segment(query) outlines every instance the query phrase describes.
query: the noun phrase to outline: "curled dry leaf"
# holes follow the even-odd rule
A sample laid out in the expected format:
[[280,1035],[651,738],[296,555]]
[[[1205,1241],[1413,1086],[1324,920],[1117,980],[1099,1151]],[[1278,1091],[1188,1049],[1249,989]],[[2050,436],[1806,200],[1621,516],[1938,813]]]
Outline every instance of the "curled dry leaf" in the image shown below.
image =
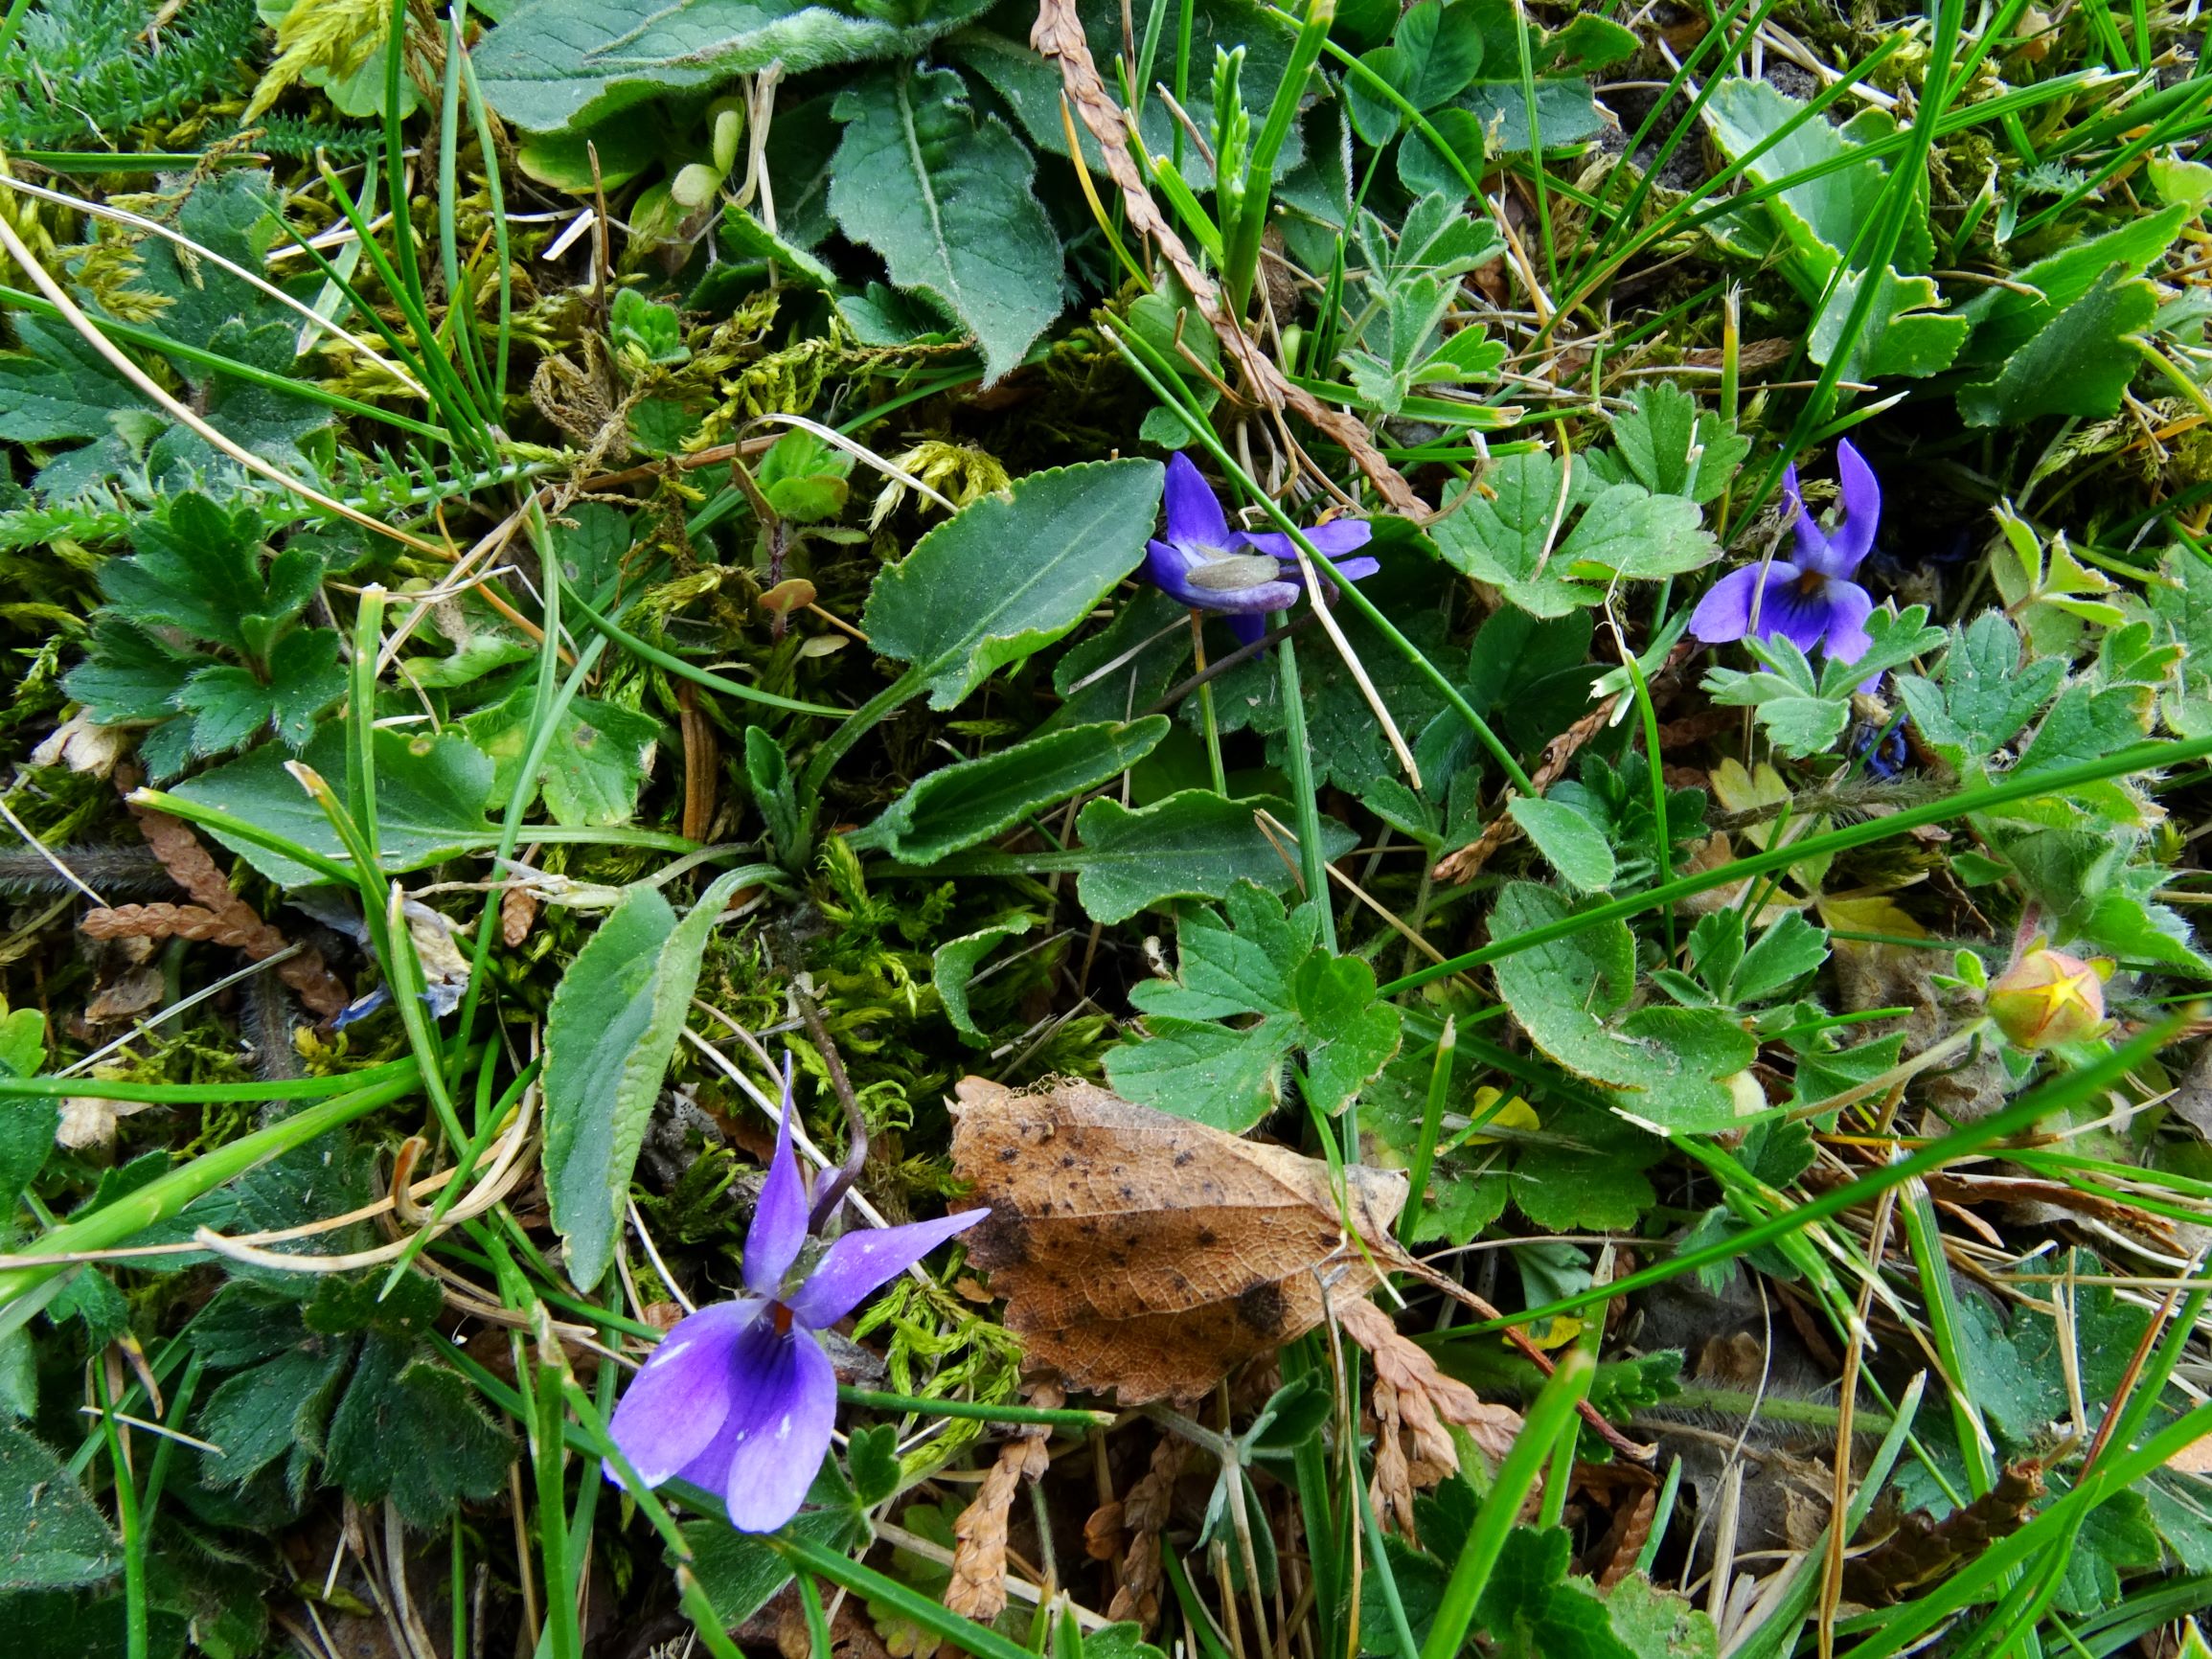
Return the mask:
[[991,1273],[992,1290],[1007,1299],[1006,1327],[1022,1337],[1031,1359],[1076,1391],[1115,1394],[1124,1404],[1197,1399],[1245,1360],[1270,1352],[1322,1323],[1325,1307],[1360,1303],[1380,1279],[1352,1232],[1382,1251],[1407,1191],[1403,1174],[1356,1167],[1347,1170],[1350,1233],[1324,1163],[1129,1102],[1090,1083],[1062,1082],[1046,1093],[1024,1094],[971,1077],[956,1085],[954,1170],[994,1214],[969,1236],[971,1262]]

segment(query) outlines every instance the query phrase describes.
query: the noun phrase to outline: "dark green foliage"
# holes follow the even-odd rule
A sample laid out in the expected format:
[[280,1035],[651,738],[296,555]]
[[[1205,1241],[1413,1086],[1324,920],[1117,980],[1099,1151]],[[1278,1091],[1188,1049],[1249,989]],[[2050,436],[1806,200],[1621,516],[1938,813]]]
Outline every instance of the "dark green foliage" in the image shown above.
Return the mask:
[[248,58],[259,35],[259,21],[251,0],[199,0],[150,30],[153,9],[135,0],[52,0],[27,10],[20,37],[0,70],[0,145],[10,148],[73,148],[127,144],[132,128],[175,118],[205,97],[237,84],[240,63]]
[[298,532],[273,556],[261,545],[259,515],[250,504],[227,508],[189,492],[137,522],[133,534],[134,557],[109,560],[100,578],[109,603],[94,618],[87,661],[68,674],[65,685],[103,724],[153,724],[141,748],[156,780],[171,777],[191,760],[222,754],[269,731],[294,750],[307,744],[319,715],[346,690],[335,631],[299,625],[338,551],[326,539]]

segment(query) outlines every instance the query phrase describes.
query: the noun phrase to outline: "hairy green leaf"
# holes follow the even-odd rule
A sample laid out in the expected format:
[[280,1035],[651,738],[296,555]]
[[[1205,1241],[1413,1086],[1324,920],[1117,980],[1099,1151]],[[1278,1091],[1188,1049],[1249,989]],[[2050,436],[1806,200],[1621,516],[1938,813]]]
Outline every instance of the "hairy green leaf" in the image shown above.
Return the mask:
[[589,940],[562,978],[548,1014],[544,1095],[546,1181],[555,1226],[566,1242],[565,1268],[574,1285],[588,1292],[599,1283],[612,1260],[637,1155],[696,987],[709,935],[745,875],[735,871],[718,877],[681,922],[657,887],[634,886]]
[[949,70],[876,71],[839,92],[832,113],[847,125],[832,167],[829,207],[847,236],[881,253],[898,286],[923,293],[956,316],[979,340],[989,382],[1007,374],[1060,310],[1061,252],[1051,222],[1030,189],[1035,161],[1000,121],[970,110],[960,78]]
[[121,1571],[123,1561],[119,1541],[99,1511],[52,1450],[24,1430],[0,1423],[0,1591],[56,1588],[99,1582]]
[[705,89],[779,63],[787,77],[836,64],[914,57],[935,38],[988,11],[990,0],[925,0],[918,6],[871,13],[796,0],[526,0],[508,13],[473,55],[485,95],[503,117],[532,131],[549,132],[602,119],[624,106],[658,94]]

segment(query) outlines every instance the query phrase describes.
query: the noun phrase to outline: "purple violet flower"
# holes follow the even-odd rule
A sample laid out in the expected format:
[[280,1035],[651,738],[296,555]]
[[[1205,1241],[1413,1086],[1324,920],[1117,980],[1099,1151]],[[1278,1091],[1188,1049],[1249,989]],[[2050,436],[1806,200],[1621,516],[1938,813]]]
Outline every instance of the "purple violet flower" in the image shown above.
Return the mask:
[[649,1488],[677,1476],[723,1496],[731,1524],[741,1532],[772,1533],[795,1516],[829,1447],[836,1405],[836,1375],[815,1334],[845,1317],[867,1296],[948,1239],[989,1216],[987,1207],[908,1225],[846,1231],[801,1274],[794,1274],[810,1238],[810,1200],[792,1149],[790,1079],[787,1074],[776,1149],[747,1236],[741,1271],[747,1295],[703,1308],[677,1323],[651,1353],[618,1403],[609,1429],[616,1443]]
[[[1166,536],[1150,542],[1146,570],[1153,584],[1181,604],[1227,615],[1238,640],[1248,645],[1263,636],[1265,613],[1289,609],[1303,590],[1294,544],[1287,534],[1232,532],[1220,501],[1188,458],[1177,452],[1169,460],[1166,483]],[[1339,519],[1303,531],[1307,538],[1345,580],[1359,580],[1380,569],[1375,557],[1341,558],[1368,543],[1372,528],[1362,519]]]
[[1857,662],[1872,643],[1864,625],[1874,607],[1870,593],[1851,579],[1873,545],[1881,511],[1881,489],[1873,472],[1852,443],[1844,440],[1836,449],[1844,517],[1833,530],[1824,530],[1803,504],[1794,465],[1785,474],[1785,495],[1793,511],[1795,558],[1744,566],[1717,582],[1693,612],[1689,630],[1705,644],[1743,640],[1756,628],[1760,637],[1783,636],[1809,654],[1817,644],[1827,656],[1845,663]]

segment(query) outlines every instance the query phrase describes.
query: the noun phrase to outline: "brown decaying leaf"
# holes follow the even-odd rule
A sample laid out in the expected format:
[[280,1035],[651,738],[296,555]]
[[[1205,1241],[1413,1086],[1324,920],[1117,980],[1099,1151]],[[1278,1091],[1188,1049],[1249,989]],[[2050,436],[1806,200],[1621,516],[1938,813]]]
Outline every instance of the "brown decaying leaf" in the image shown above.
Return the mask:
[[[988,1625],[1003,1611],[1007,1601],[1007,1548],[1009,1513],[1021,1480],[1038,1481],[1049,1467],[1048,1428],[1041,1425],[1014,1430],[973,1499],[953,1523],[955,1545],[950,1579],[943,1602],[951,1611]],[[1053,1410],[1065,1402],[1065,1393],[1055,1384],[1046,1381],[1029,1389],[1031,1404]]]
[[1972,1558],[2025,1523],[2030,1508],[2046,1490],[2041,1464],[2025,1460],[2002,1470],[1994,1489],[1938,1522],[1924,1510],[1906,1513],[1895,1531],[1871,1549],[1850,1560],[1844,1569],[1843,1593],[1848,1600],[1869,1606],[1884,1606],[1903,1600],[1918,1588],[1940,1581],[1961,1562]]
[[[1006,1327],[1022,1337],[1031,1358],[1075,1391],[1116,1394],[1124,1404],[1197,1399],[1245,1360],[1268,1353],[1322,1323],[1326,1301],[1339,1308],[1361,1301],[1380,1280],[1343,1224],[1326,1164],[1131,1103],[1089,1083],[1060,1082],[1047,1093],[1024,1094],[971,1077],[956,1085],[954,1170],[994,1215],[968,1236],[971,1262],[991,1273],[992,1289],[1007,1299]],[[1352,1229],[1370,1241],[1385,1241],[1406,1193],[1404,1175],[1354,1166],[1347,1170]]]
[[1655,1516],[1657,1492],[1648,1488],[1637,1491],[1624,1507],[1620,1508],[1597,1553],[1597,1558],[1604,1563],[1595,1577],[1600,1589],[1611,1589],[1630,1574],[1651,1534]]

